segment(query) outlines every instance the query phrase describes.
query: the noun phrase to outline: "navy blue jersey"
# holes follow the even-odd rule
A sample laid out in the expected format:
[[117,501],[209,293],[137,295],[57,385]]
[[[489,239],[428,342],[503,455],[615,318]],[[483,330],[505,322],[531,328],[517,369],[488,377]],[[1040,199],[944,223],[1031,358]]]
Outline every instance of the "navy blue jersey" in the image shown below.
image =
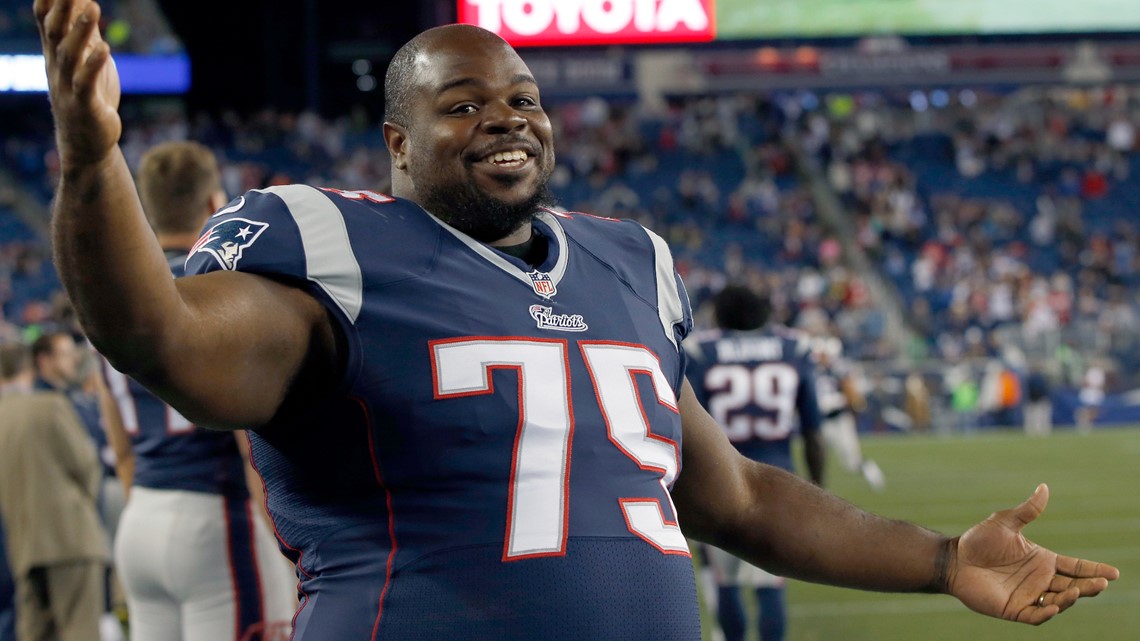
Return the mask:
[[189,273],[236,269],[293,283],[322,301],[343,329],[349,360],[337,393],[298,416],[264,427],[250,437],[255,463],[265,480],[269,507],[284,549],[299,562],[304,600],[296,621],[297,640],[544,639],[699,640],[700,634],[692,564],[668,491],[680,472],[681,423],[676,403],[685,368],[680,343],[692,325],[688,303],[663,240],[634,223],[542,210],[534,224],[549,246],[547,260],[536,268],[457,232],[412,203],[365,191],[348,192],[293,185],[249,192],[209,221],[187,264]]
[[818,432],[821,421],[811,362],[798,342],[785,331],[754,330],[750,331],[715,331],[693,336],[686,345],[691,357],[688,375],[698,398],[722,427],[730,441],[740,452],[751,459],[794,470],[791,453],[791,441],[798,426],[803,433]]
[[[235,499],[244,499],[249,497],[244,475],[244,464],[233,434],[198,428],[137,382],[114,369],[102,358],[107,384],[118,406],[124,427],[130,436],[135,459],[133,484],[154,489],[182,490],[223,495]],[[183,275],[185,253],[168,253],[168,260],[174,277]]]

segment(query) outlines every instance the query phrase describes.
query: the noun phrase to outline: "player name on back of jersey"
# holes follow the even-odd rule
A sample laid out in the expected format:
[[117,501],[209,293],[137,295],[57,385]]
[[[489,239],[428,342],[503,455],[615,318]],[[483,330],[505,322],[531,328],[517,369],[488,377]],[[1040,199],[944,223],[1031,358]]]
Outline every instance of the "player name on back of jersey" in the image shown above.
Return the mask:
[[783,356],[783,343],[780,338],[771,336],[760,336],[758,337],[729,337],[718,340],[716,344],[717,360],[722,363],[735,362],[782,360]]

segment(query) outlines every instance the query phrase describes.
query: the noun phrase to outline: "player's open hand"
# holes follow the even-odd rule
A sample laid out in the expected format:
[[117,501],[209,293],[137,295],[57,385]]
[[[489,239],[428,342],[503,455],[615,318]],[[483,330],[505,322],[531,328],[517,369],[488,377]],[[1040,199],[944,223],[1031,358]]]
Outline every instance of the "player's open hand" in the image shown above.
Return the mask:
[[119,139],[122,125],[117,112],[120,98],[119,79],[107,44],[99,34],[98,25],[101,10],[98,4],[89,0],[35,0],[34,9],[45,58],[51,103],[57,130],[57,141],[64,168],[96,164],[107,158]]
[[1108,581],[1118,578],[1119,570],[1106,564],[1060,555],[1027,540],[1020,531],[1040,515],[1048,504],[1049,488],[1041,483],[1030,498],[1015,508],[995,513],[963,534],[957,544],[957,559],[952,565],[949,581],[950,592],[975,611],[995,617],[1036,625],[1045,622],[1071,606],[1080,598],[1094,596],[1107,588]]

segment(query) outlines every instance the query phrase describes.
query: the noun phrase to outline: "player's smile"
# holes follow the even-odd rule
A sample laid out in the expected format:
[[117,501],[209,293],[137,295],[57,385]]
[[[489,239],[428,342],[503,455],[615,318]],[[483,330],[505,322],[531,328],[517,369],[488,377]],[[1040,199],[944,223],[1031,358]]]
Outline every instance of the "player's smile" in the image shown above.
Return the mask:
[[485,157],[475,165],[482,170],[502,171],[505,173],[516,173],[520,170],[533,167],[532,156],[523,150],[513,150],[496,152]]
[[471,155],[468,164],[473,171],[490,177],[501,187],[513,187],[528,176],[533,175],[537,168],[541,159],[540,153],[536,149],[536,144],[513,142],[509,144],[500,144],[486,151],[481,150]]

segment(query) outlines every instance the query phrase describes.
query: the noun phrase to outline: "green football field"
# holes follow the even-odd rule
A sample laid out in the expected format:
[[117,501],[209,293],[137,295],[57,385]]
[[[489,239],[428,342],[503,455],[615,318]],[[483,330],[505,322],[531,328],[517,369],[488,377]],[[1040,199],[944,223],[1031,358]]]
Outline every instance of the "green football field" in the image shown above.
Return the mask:
[[944,34],[1115,31],[1134,30],[1140,22],[1140,3],[1133,0],[1082,0],[1077,11],[1069,0],[717,0],[717,29],[720,38],[743,38],[854,36],[869,34]]
[[[1047,510],[1024,531],[1034,541],[1064,553],[1111,563],[1121,569],[1122,577],[1097,598],[1081,600],[1074,608],[1038,628],[978,616],[948,596],[870,593],[789,581],[789,641],[1068,641],[1079,638],[1094,641],[1134,641],[1140,638],[1140,428],[1105,428],[1084,436],[1063,429],[1046,438],[1029,438],[1018,432],[986,432],[963,436],[922,436],[864,437],[864,454],[880,463],[888,479],[886,492],[873,494],[859,477],[829,465],[828,488],[856,504],[889,517],[917,522],[942,532],[957,534],[994,511],[1014,506],[1029,496],[1039,481],[1048,483],[1052,494]],[[750,630],[750,640],[756,641],[756,630]],[[705,639],[710,638],[706,620]]]

